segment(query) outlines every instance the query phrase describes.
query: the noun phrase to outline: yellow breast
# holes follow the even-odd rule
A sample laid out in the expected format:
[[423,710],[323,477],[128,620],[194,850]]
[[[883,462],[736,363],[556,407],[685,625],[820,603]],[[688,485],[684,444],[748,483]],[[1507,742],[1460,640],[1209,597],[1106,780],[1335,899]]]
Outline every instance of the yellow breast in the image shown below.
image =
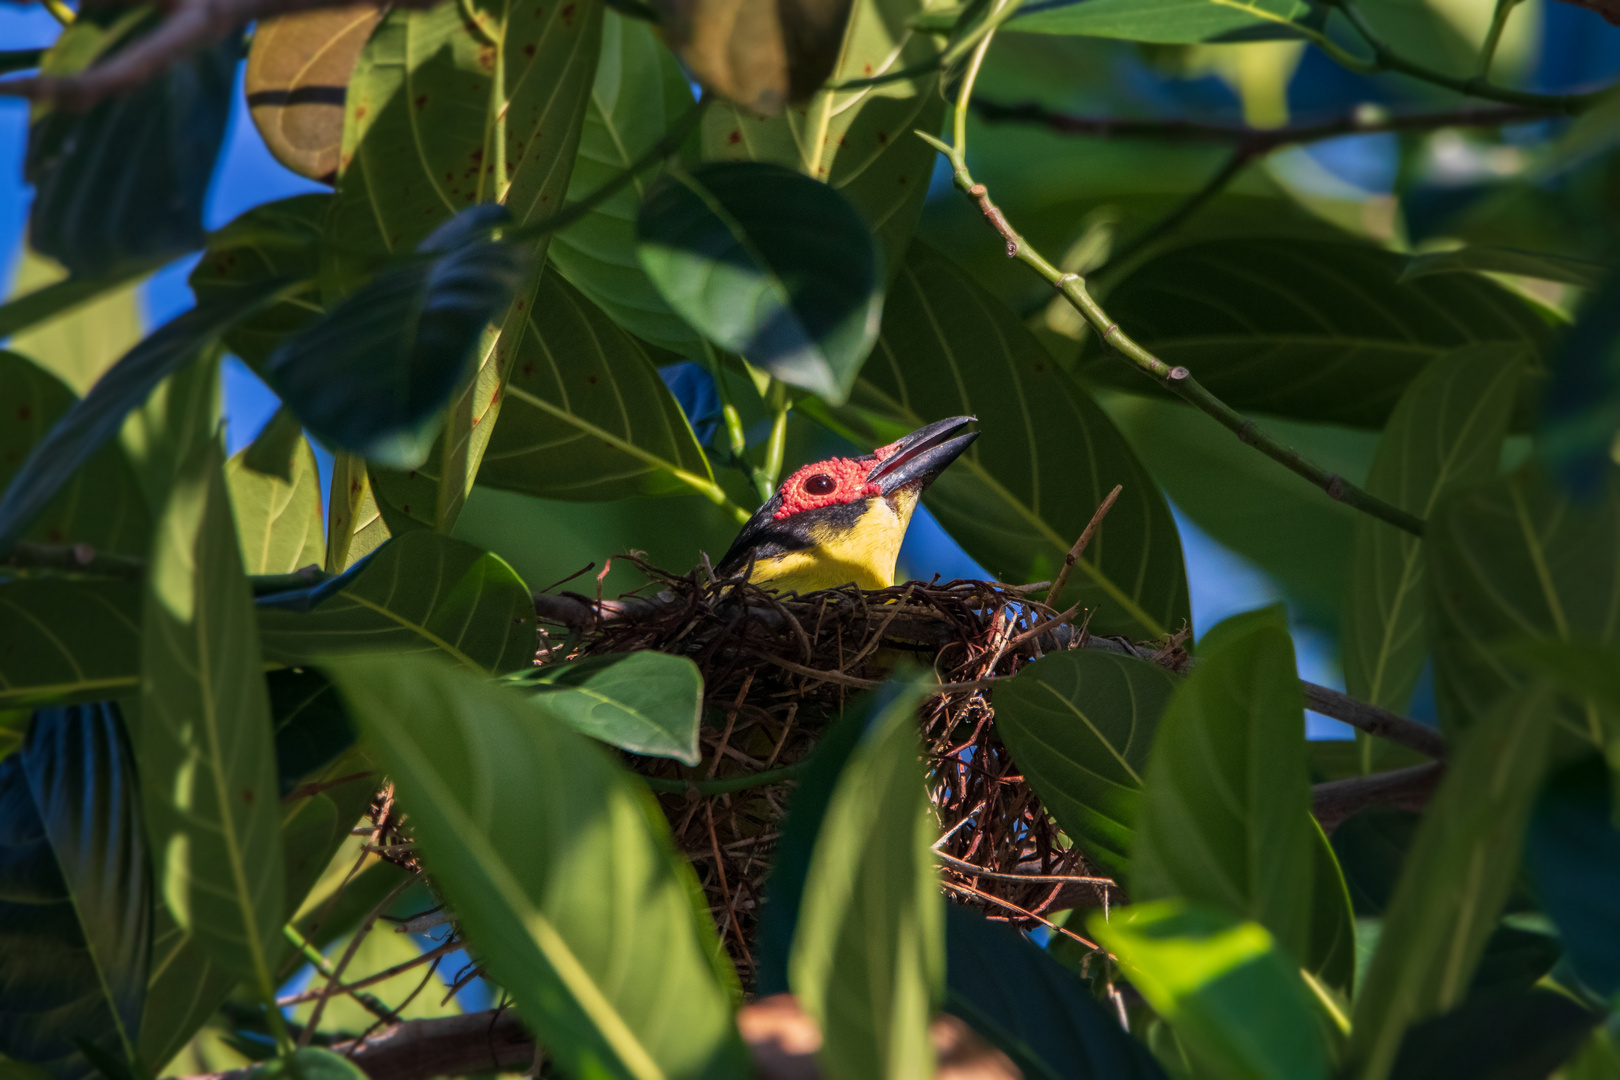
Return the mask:
[[838,527],[828,524],[814,526],[810,532],[810,547],[756,562],[749,581],[781,591],[808,592],[854,584],[865,590],[892,586],[899,549],[917,500],[915,492],[901,491],[888,498],[871,498],[866,510],[852,527]]

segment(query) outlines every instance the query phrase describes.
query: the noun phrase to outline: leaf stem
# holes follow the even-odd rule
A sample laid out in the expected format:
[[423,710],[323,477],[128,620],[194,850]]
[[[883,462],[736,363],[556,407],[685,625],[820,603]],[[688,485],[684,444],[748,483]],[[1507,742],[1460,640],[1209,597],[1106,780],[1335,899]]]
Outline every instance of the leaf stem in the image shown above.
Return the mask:
[[642,780],[655,792],[671,794],[692,794],[707,796],[726,794],[798,779],[808,766],[808,760],[779,768],[727,778],[708,780],[683,780],[641,776]]
[[956,186],[977,203],[987,222],[1004,238],[1008,256],[1024,262],[1051,283],[1085,318],[1103,341],[1138,369],[1233,432],[1240,439],[1323,490],[1329,496],[1414,535],[1423,535],[1423,520],[1368,493],[1361,488],[1307,460],[1260,429],[1205,388],[1186,367],[1169,365],[1133,340],[1088,292],[1083,278],[1075,273],[1065,273],[1048,261],[1014,229],[988,195],[987,188],[973,179],[965,161],[966,123],[973,86],[994,33],[982,39],[967,66],[957,96],[954,119],[954,146],[920,130],[915,133],[950,160]]
[[66,28],[74,22],[76,17],[74,11],[61,0],[41,0],[42,4],[48,13],[60,24]]
[[1520,0],[1497,0],[1492,19],[1486,38],[1482,45],[1478,77],[1483,80],[1488,78],[1502,36],[1510,16]]

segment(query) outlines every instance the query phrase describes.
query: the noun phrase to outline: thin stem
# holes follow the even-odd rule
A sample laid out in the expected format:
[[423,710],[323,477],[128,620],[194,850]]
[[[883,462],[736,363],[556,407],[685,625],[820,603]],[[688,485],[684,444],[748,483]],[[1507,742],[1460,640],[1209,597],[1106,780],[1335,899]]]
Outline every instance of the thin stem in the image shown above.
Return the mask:
[[755,473],[755,482],[762,502],[770,498],[779,482],[784,460],[788,414],[791,408],[784,383],[773,379],[768,397],[768,402],[774,414],[771,432],[767,442],[764,464]]
[[42,4],[50,15],[64,27],[71,25],[75,20],[76,16],[74,11],[61,0],[42,0]]
[[1482,45],[1478,77],[1483,80],[1488,78],[1502,36],[1508,21],[1519,0],[1497,0],[1492,19],[1486,38]]
[[652,791],[671,794],[695,794],[701,796],[721,795],[798,779],[808,766],[808,760],[776,769],[727,778],[710,780],[685,780],[651,777],[641,778]]
[[1242,440],[1326,492],[1329,496],[1412,534],[1423,535],[1423,520],[1370,494],[1363,489],[1309,461],[1264,432],[1201,385],[1186,367],[1170,366],[1130,338],[1089,293],[1080,275],[1063,272],[1043,257],[1011,225],[990,199],[986,186],[973,180],[965,161],[965,127],[973,83],[993,35],[987,35],[973,55],[958,95],[954,120],[955,145],[949,145],[922,131],[915,133],[949,158],[956,186],[977,202],[983,215],[1005,241],[1008,257],[1018,258],[1048,280],[1083,315],[1104,342],[1140,370],[1232,431]]

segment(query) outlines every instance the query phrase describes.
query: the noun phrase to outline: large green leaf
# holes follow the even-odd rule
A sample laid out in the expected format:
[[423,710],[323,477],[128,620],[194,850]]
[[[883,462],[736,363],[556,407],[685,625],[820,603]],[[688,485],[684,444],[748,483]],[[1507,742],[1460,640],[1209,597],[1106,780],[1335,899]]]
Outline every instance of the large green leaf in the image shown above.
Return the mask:
[[1168,1020],[1196,1065],[1196,1073],[1228,1080],[1323,1080],[1330,1075],[1329,1049],[1319,1014],[1293,959],[1259,923],[1239,920],[1228,913],[1175,901],[1162,901],[1095,913],[1087,924],[1095,939],[1119,958],[1125,975],[1160,1016]]
[[1381,1080],[1388,1075],[1406,1030],[1414,1022],[1447,1011],[1462,1000],[1516,875],[1523,834],[1542,777],[1553,720],[1550,694],[1537,686],[1509,696],[1458,740],[1443,778],[1423,817],[1385,916],[1381,937],[1366,978],[1357,995],[1346,1075],[1361,1080]]
[[[854,206],[878,240],[888,280],[898,274],[918,220],[934,166],[935,152],[912,132],[937,132],[945,102],[937,89],[938,75],[929,62],[938,54],[933,38],[910,27],[913,18],[939,5],[928,0],[854,0],[830,83],[888,76],[891,82],[849,90],[820,90],[804,104],[767,118],[724,100],[713,103],[703,122],[704,159],[766,161],[799,171],[836,189]],[[892,78],[902,70],[915,72],[909,79]]]
[[782,380],[841,404],[875,341],[882,308],[882,263],[866,223],[845,199],[829,187],[778,166],[752,162],[712,163],[662,177],[649,193],[637,223],[639,260],[668,304],[705,337]]
[[1321,9],[1306,0],[1087,0],[1083,2],[1027,3],[1006,26],[1007,31],[1114,38],[1147,43],[1180,45],[1217,41],[1246,41],[1307,36],[1304,28],[1321,23]]
[[313,435],[329,445],[396,468],[413,468],[427,458],[447,403],[472,372],[487,323],[504,312],[525,277],[524,253],[518,246],[492,241],[488,232],[508,219],[505,210],[486,203],[463,212],[429,235],[416,249],[416,257],[390,266],[319,318],[287,337],[266,362],[267,379]]
[[[1473,997],[1446,1014],[1416,1026],[1406,1034],[1390,1080],[1475,1080],[1484,1076],[1509,1080],[1540,1080],[1550,1075],[1577,1051],[1590,1032],[1606,1018],[1603,1012],[1591,1010],[1558,986]],[[1563,1080],[1570,1080],[1568,1072],[1555,1072]]]
[[621,654],[608,654],[541,667],[520,683],[548,715],[562,719],[579,732],[635,754],[673,758],[691,766],[699,764],[699,729],[702,717],[702,675],[691,659],[650,651]]
[[1000,580],[1022,582],[1051,579],[1107,492],[1117,484],[1125,489],[1073,572],[1068,597],[1092,609],[1092,631],[1152,637],[1178,629],[1190,620],[1180,542],[1164,498],[1112,423],[1080,387],[1065,375],[1019,321],[945,257],[915,242],[888,302],[878,348],[854,390],[852,409],[840,413],[870,445],[884,444],[928,421],[964,413],[978,416],[981,438],[925,492],[925,504],[968,553]]
[[932,1072],[933,1052],[927,1025],[942,995],[945,972],[943,906],[931,847],[938,830],[924,783],[916,719],[918,688],[902,687],[872,721],[837,779],[811,851],[789,962],[789,985],[824,1033],[819,1057],[825,1074],[856,1080],[926,1076]]
[[0,581],[0,710],[42,703],[70,703],[133,695],[139,684],[139,660],[141,649],[141,589],[136,582],[88,579],[37,578]]
[[284,890],[269,702],[262,676],[257,626],[237,540],[217,441],[204,445],[184,463],[158,521],[147,579],[142,640],[141,720],[136,739],[136,756],[161,893],[174,919],[197,937],[221,965],[253,981],[259,994],[273,993],[271,973],[283,918]]
[[[717,943],[707,911],[694,907],[697,882],[672,847],[664,817],[644,791],[600,749],[513,692],[441,663],[397,656],[336,661],[327,667],[396,788],[428,865],[473,946],[565,1074],[634,1078],[695,1077],[712,1069],[743,1068]],[[646,977],[654,956],[659,977]]]
[[240,323],[223,336],[228,348],[261,375],[266,361],[287,334],[300,330],[322,312],[316,280],[319,274],[323,220],[332,198],[326,195],[304,194],[257,206],[242,214],[210,237],[209,245],[188,279],[199,304],[241,293],[270,278],[306,280],[308,285]]
[[1022,668],[1012,681],[995,690],[996,729],[1025,778],[1066,833],[1086,853],[1087,860],[1120,882],[1125,878],[1141,797],[1142,780],[1160,717],[1178,681],[1160,665],[1103,651],[1074,650],[1055,653]]
[[[1527,301],[1486,279],[1467,275],[1439,275],[1399,284],[1404,257],[1378,248],[1322,241],[1241,239],[1209,242],[1178,248],[1135,269],[1107,294],[1109,316],[1168,364],[1185,366],[1213,393],[1235,408],[1309,419],[1381,428],[1406,385],[1428,362],[1460,346],[1490,342],[1519,348],[1528,360],[1539,360],[1549,331]],[[1084,374],[1134,392],[1149,392],[1154,384],[1091,339]]]
[[[581,200],[617,177],[664,136],[673,122],[694,105],[691,90],[680,67],[650,24],[609,11],[604,11],[601,50],[567,194],[569,202]],[[651,169],[553,238],[547,255],[555,269],[623,329],[650,343],[688,355],[700,355],[701,339],[665,302],[636,258],[635,223],[640,204],[658,172]]]
[[530,666],[537,646],[533,607],[527,587],[503,560],[463,542],[421,530],[393,539],[343,576],[309,590],[272,596],[261,601],[259,619],[265,659],[295,667],[335,653],[388,651],[441,652],[475,670],[495,674]]
[[[25,179],[35,187],[29,222],[30,243],[76,274],[97,274],[134,262],[176,255],[203,245],[203,203],[229,115],[234,69],[240,53],[240,34],[226,33],[216,42],[180,58],[126,93],[113,95],[82,113],[59,107],[39,109],[30,130]],[[55,76],[75,73],[129,46],[139,31],[152,29],[140,10],[130,15],[116,11],[74,22],[45,58],[41,71]],[[105,30],[96,23],[117,19],[116,25]]]
[[[1366,484],[1367,491],[1420,518],[1430,518],[1443,494],[1495,475],[1523,369],[1522,357],[1509,346],[1470,346],[1436,359],[1408,385],[1391,416]],[[1427,615],[1422,540],[1365,515],[1358,515],[1342,633],[1346,687],[1352,696],[1383,708],[1404,711],[1427,659],[1426,634]]]
[[252,447],[242,450],[226,463],[226,477],[247,572],[251,574],[280,574],[323,562],[325,546],[322,532],[320,476],[312,448],[299,434],[289,457],[291,480],[253,469],[248,462]]
[[1620,830],[1612,823],[1613,779],[1605,761],[1594,753],[1551,775],[1540,792],[1525,842],[1525,861],[1539,904],[1555,924],[1571,966],[1583,984],[1604,998],[1620,990]]
[[[117,444],[109,442],[96,451],[45,507],[22,539],[49,544],[87,544],[98,552],[143,554],[149,541],[150,523],[148,512],[126,459]],[[30,451],[71,407],[75,399],[71,390],[46,371],[17,354],[0,350],[0,400],[6,403],[0,415],[0,487],[8,484]]]
[[[1620,638],[1620,478],[1612,477],[1602,498],[1590,505],[1568,502],[1533,462],[1507,476],[1451,497],[1434,514],[1424,543],[1434,617],[1433,642],[1437,698],[1442,722],[1453,734],[1480,718],[1522,680],[1499,643],[1526,638],[1611,643]],[[1561,718],[1571,734],[1603,746],[1605,710],[1592,703]]]
[[1130,892],[1141,900],[1179,897],[1263,924],[1298,965],[1308,964],[1313,842],[1302,699],[1285,615],[1279,607],[1231,617],[1207,633],[1200,646],[1200,663],[1164,712],[1147,766],[1131,864]]
[[[0,338],[24,337],[20,332],[37,328],[41,331],[61,325],[81,314],[100,309],[102,303],[121,296],[127,301],[133,302],[134,282],[157,267],[154,260],[116,268],[103,274],[52,281],[12,297],[0,307]],[[96,371],[77,381],[73,380],[64,368],[52,365],[52,370],[66,378],[80,391],[86,390]],[[120,322],[126,312],[132,318],[134,314],[132,302],[130,308],[120,308]],[[13,338],[12,346],[20,348],[18,340]]]
[[[516,345],[510,381],[505,389],[501,423],[489,441],[478,476],[480,483],[496,488],[551,498],[598,501],[640,494],[660,494],[714,487],[712,471],[686,418],[641,345],[559,275],[544,275]],[[384,492],[398,503],[392,485]]]
[[1478,246],[1412,256],[1401,277],[1404,281],[1435,274],[1465,272],[1504,273],[1588,287],[1600,285],[1611,269],[1608,265],[1556,254],[1490,246]]
[[1615,448],[1620,437],[1620,310],[1620,273],[1616,273],[1602,289],[1591,294],[1581,308],[1574,326],[1561,342],[1544,395],[1538,427],[1538,451],[1556,473],[1564,487],[1586,500],[1602,490],[1605,476],[1617,461]]
[[0,1053],[46,1067],[60,1080],[97,1074],[79,1043],[88,1044],[114,1060],[127,1061],[132,1054],[145,1003],[152,916],[151,878],[134,769],[118,707],[105,703],[36,712],[23,751],[0,764],[0,865],[5,869],[0,912]]
[[73,404],[33,449],[13,475],[0,502],[0,552],[9,549],[28,529],[70,478],[116,433],[130,412],[145,403],[162,381],[199,356],[216,338],[279,294],[287,283],[270,280],[227,300],[196,306],[164,325],[123,356],[83,397]]
[[1013,1059],[1028,1080],[1157,1080],[1165,1074],[1144,1045],[1131,1038],[1077,976],[1007,924],[993,922],[963,905],[947,904],[945,914],[947,962],[945,1010],[965,1020]]
[[[143,321],[137,300],[138,282],[131,281],[103,291],[82,304],[13,336],[0,324],[0,338],[9,337],[8,348],[26,356],[63,381],[77,395],[83,395],[115,360],[136,344],[142,335]],[[25,246],[12,285],[14,297],[24,304],[52,289],[72,287],[72,280],[64,281],[66,273],[58,264]]]

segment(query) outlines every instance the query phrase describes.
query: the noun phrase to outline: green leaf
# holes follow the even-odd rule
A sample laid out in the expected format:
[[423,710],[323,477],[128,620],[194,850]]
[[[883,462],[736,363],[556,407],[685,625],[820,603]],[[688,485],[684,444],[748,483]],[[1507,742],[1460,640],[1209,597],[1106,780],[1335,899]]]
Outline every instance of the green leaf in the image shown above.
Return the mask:
[[[937,73],[929,64],[938,53],[932,36],[911,28],[911,20],[930,6],[929,0],[855,0],[829,82],[885,77],[892,78],[880,87],[819,91],[805,104],[769,118],[721,99],[710,106],[703,123],[704,159],[765,161],[793,169],[833,187],[853,205],[879,243],[888,280],[898,274],[918,221],[934,167],[935,151],[911,132],[937,132],[944,109]],[[914,78],[892,79],[897,72],[919,68]]]
[[963,1019],[1015,1061],[1028,1080],[1160,1080],[1164,1073],[1145,1047],[1127,1034],[1078,977],[1018,932],[957,903],[945,905],[947,965],[945,1010]]
[[1357,995],[1345,1075],[1360,1080],[1381,1080],[1388,1076],[1405,1032],[1412,1023],[1452,1009],[1461,1001],[1514,881],[1524,830],[1543,774],[1552,724],[1551,695],[1537,686],[1510,696],[1457,740],[1444,776],[1423,817],[1386,912],[1381,937],[1366,978]]
[[[97,450],[44,508],[22,539],[47,544],[86,544],[98,552],[138,555],[144,552],[149,541],[150,519],[127,460],[116,444],[108,443]],[[26,456],[76,401],[71,390],[47,372],[18,354],[0,350],[0,400],[7,404],[0,416],[0,486],[8,485]]]
[[455,539],[424,531],[395,538],[344,575],[308,590],[274,595],[261,600],[259,622],[265,660],[295,667],[335,653],[391,651],[442,652],[474,670],[497,674],[530,666],[537,646],[533,607],[527,587],[503,560]]
[[[0,340],[40,326],[54,326],[57,320],[77,315],[96,306],[110,294],[126,288],[161,265],[162,260],[152,260],[118,267],[101,274],[71,277],[47,284],[13,297],[0,307]],[[14,339],[11,346],[20,348],[20,342]],[[82,390],[88,388],[88,382],[77,386]]]
[[836,782],[811,853],[789,963],[789,983],[807,1013],[816,1020],[824,1036],[818,1056],[825,1074],[853,1080],[931,1075],[934,1052],[928,1036],[928,1023],[942,995],[945,972],[943,902],[930,845],[939,831],[925,789],[916,717],[920,688],[900,687],[870,724]]
[[1308,964],[1315,829],[1311,821],[1302,698],[1284,612],[1278,607],[1229,618],[1207,633],[1200,645],[1200,664],[1173,697],[1162,718],[1148,763],[1131,864],[1130,893],[1143,900],[1178,897],[1261,923],[1296,964]]
[[325,547],[322,532],[320,478],[314,455],[307,441],[299,436],[291,457],[291,481],[251,469],[247,461],[251,447],[236,454],[226,464],[226,477],[248,574],[279,574],[322,563]]
[[[26,356],[67,384],[75,394],[81,397],[112,364],[140,340],[144,323],[137,300],[138,282],[131,281],[93,293],[88,300],[10,337],[7,347]],[[26,304],[33,298],[74,283],[60,266],[24,245],[12,288],[18,303]],[[0,324],[0,338],[10,333]]]
[[489,440],[477,478],[482,485],[543,497],[592,501],[696,490],[712,495],[718,491],[710,467],[684,414],[641,345],[559,275],[544,275],[517,341],[510,380],[505,389],[501,423]]
[[1067,596],[1092,610],[1092,631],[1156,637],[1188,623],[1189,611],[1180,544],[1167,506],[1150,477],[1103,411],[1062,371],[1013,314],[996,302],[947,258],[915,242],[888,301],[879,348],[855,388],[852,408],[837,415],[861,429],[851,434],[871,445],[886,443],[924,423],[951,415],[976,414],[982,437],[925,492],[924,503],[968,553],[1001,581],[1029,582],[1052,578],[1103,498],[1118,483],[1124,490],[1074,571]]
[[285,799],[300,787],[301,783],[325,767],[355,743],[358,734],[343,708],[336,690],[324,676],[312,668],[279,668],[266,674],[273,720],[279,797]]
[[314,322],[286,338],[266,363],[267,380],[313,435],[330,445],[387,465],[410,469],[422,463],[435,439],[442,412],[455,390],[470,374],[486,325],[505,310],[524,276],[524,254],[517,246],[489,240],[489,232],[507,217],[503,208],[488,204],[465,211],[425,239],[413,259],[390,266]]
[[1468,272],[1509,274],[1588,287],[1598,286],[1612,270],[1607,265],[1550,253],[1525,251],[1508,247],[1470,246],[1450,251],[1434,252],[1411,256],[1401,276],[1403,282],[1434,274]]
[[1329,1050],[1317,1009],[1296,964],[1260,924],[1179,901],[1163,901],[1115,909],[1109,917],[1095,912],[1087,924],[1093,937],[1119,958],[1125,975],[1159,1015],[1168,1021],[1197,1066],[1197,1074],[1233,1080],[1323,1080],[1330,1075]]
[[86,579],[37,578],[0,581],[0,710],[46,703],[75,703],[129,695],[138,688],[141,647],[141,589],[135,582]]
[[208,443],[184,464],[158,521],[144,607],[141,718],[135,745],[148,824],[165,903],[176,921],[199,939],[221,965],[253,981],[260,995],[273,993],[271,974],[283,919],[284,891],[269,704],[262,676],[258,632],[234,527],[217,443]]
[[[671,124],[693,104],[691,90],[677,62],[649,23],[604,11],[601,50],[567,194],[567,202],[578,202],[613,180],[666,135]],[[637,260],[635,222],[642,200],[659,171],[649,170],[572,225],[555,234],[547,254],[556,271],[627,332],[663,348],[689,355],[701,355],[701,339],[665,302]]]
[[1601,997],[1612,997],[1620,986],[1620,835],[1612,820],[1611,773],[1601,756],[1591,755],[1553,774],[1542,787],[1525,841],[1525,861],[1539,904],[1556,925],[1567,956],[1580,981]]
[[1319,824],[1312,818],[1312,876],[1310,914],[1305,969],[1314,975],[1326,986],[1342,993],[1347,1000],[1351,998],[1356,971],[1356,934],[1355,915],[1346,880],[1331,842]]
[[328,573],[342,573],[385,542],[390,534],[377,506],[364,460],[353,455],[339,452],[334,457],[331,496],[329,500],[325,568]]
[[[1441,274],[1400,285],[1405,258],[1383,249],[1328,241],[1243,239],[1208,242],[1175,249],[1133,270],[1109,291],[1108,313],[1141,344],[1169,364],[1186,366],[1211,392],[1235,408],[1311,420],[1382,428],[1405,386],[1427,363],[1463,345],[1494,342],[1520,349],[1527,360],[1539,361],[1550,334],[1529,303],[1485,278]],[[1084,375],[1135,393],[1154,392],[1152,382],[1089,339]]]
[[[228,118],[241,37],[233,33],[181,58],[127,93],[114,95],[81,113],[58,107],[41,110],[31,125],[24,174],[34,189],[28,232],[32,246],[78,275],[95,275],[132,263],[173,256],[203,245],[203,205]],[[54,76],[77,72],[131,44],[155,17],[143,12],[140,18],[119,17],[116,27],[105,31],[94,17],[68,27],[47,56],[41,70]],[[82,36],[97,38],[90,55],[75,56],[84,45],[71,39]]]
[[1006,31],[1101,37],[1157,44],[1189,44],[1220,41],[1245,41],[1315,37],[1321,10],[1305,0],[1097,0],[1048,2],[1027,4],[1006,26]]
[[574,730],[631,753],[672,758],[692,767],[698,764],[703,684],[701,673],[691,659],[649,651],[620,654],[610,654],[543,666],[519,682],[542,712],[567,723]]
[[[1372,494],[1423,519],[1429,518],[1445,493],[1495,476],[1523,370],[1522,358],[1512,347],[1468,346],[1432,361],[1407,387],[1391,415],[1365,487]],[[1352,696],[1383,708],[1404,711],[1427,659],[1427,613],[1422,540],[1362,514],[1357,519],[1342,633],[1346,688]]]
[[1160,717],[1179,681],[1160,665],[1094,649],[1054,653],[1022,668],[1012,681],[997,686],[995,694],[996,728],[1021,772],[1066,834],[1083,849],[1089,861],[1117,881],[1125,880],[1141,799],[1142,780]]
[[1507,1080],[1541,1080],[1570,1058],[1604,1017],[1562,992],[1551,988],[1474,998],[1447,1014],[1409,1030],[1391,1074],[1392,1080],[1473,1080],[1482,1076]]
[[[1531,637],[1556,642],[1612,643],[1620,639],[1620,625],[1613,614],[1620,609],[1620,481],[1611,480],[1606,494],[1593,505],[1570,504],[1533,462],[1505,477],[1451,497],[1433,514],[1425,541],[1432,610],[1436,692],[1442,724],[1453,735],[1477,720],[1524,680],[1499,644]],[[1560,709],[1560,722],[1572,737],[1603,746],[1605,710],[1590,702],[1583,708]]]
[[117,432],[130,412],[143,404],[163,380],[193,360],[224,332],[278,294],[287,283],[271,280],[227,302],[206,304],[190,309],[158,329],[120,359],[81,399],[72,405],[34,448],[13,476],[0,501],[0,551],[8,550],[28,529],[65,484]]
[[[723,963],[707,911],[694,907],[696,880],[672,847],[664,817],[647,794],[596,745],[535,711],[520,695],[439,663],[396,655],[333,661],[328,670],[396,788],[426,861],[465,934],[565,1073],[576,1076],[693,1077],[726,1063],[736,1069],[740,1050],[725,986],[713,965]],[[649,981],[643,962],[656,955],[660,978]]]
[[827,186],[780,167],[758,162],[710,163],[685,173],[665,175],[649,193],[638,219],[638,258],[668,304],[705,337],[785,382],[841,404],[876,339],[883,300],[881,263],[866,225],[848,202]]
[[1562,338],[1544,396],[1537,434],[1537,450],[1555,471],[1563,486],[1577,497],[1588,501],[1601,495],[1607,476],[1617,461],[1615,448],[1620,437],[1620,317],[1615,304],[1620,295],[1620,274],[1613,275],[1605,287],[1587,297],[1570,332]]
[[1567,1063],[1562,1073],[1558,1074],[1562,1080],[1615,1080],[1620,1077],[1620,1053],[1606,1027],[1599,1026],[1593,1033],[1579,1053]]
[[319,273],[323,222],[332,197],[326,195],[304,194],[253,207],[210,236],[208,247],[187,280],[199,304],[251,292],[261,282],[274,279],[306,281],[307,285],[241,322],[223,336],[229,350],[262,375],[266,361],[286,336],[303,329],[322,313],[316,281]]
[[0,821],[5,822],[0,849],[5,851],[0,928],[0,1048],[8,1057],[47,1067],[60,1080],[96,1075],[79,1044],[83,1042],[121,1062],[130,1059],[145,1003],[148,953],[151,940],[151,879],[133,764],[117,706],[103,703],[36,712],[24,749],[0,765]]
[[248,1075],[254,1080],[366,1080],[367,1075],[348,1058],[320,1047],[304,1047],[284,1056],[279,1056],[250,1071]]

